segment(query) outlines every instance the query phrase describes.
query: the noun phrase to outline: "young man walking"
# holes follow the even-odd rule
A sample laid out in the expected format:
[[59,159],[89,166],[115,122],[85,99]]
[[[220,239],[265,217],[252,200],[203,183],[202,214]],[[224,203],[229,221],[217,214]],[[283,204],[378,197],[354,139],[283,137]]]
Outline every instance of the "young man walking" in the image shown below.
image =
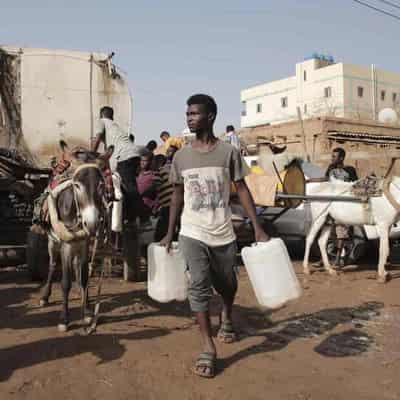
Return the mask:
[[233,228],[229,203],[231,182],[234,182],[239,198],[253,224],[256,241],[268,241],[268,237],[257,220],[253,200],[244,181],[248,169],[238,150],[230,144],[215,138],[213,127],[217,113],[217,105],[212,97],[201,94],[190,96],[187,102],[187,123],[191,132],[195,133],[196,137],[191,146],[185,147],[176,153],[171,168],[170,180],[174,187],[170,210],[170,217],[168,233],[161,243],[169,250],[173,237],[175,224],[182,208],[181,226],[179,244],[190,272],[189,299],[192,310],[196,315],[200,330],[203,349],[197,360],[193,370],[196,375],[210,378],[215,376],[216,350],[212,337],[209,309],[209,303],[213,293],[213,287],[221,295],[223,303],[218,339],[225,343],[231,343],[237,338],[232,323],[232,308],[237,288],[237,281],[234,269],[236,261],[236,240]]

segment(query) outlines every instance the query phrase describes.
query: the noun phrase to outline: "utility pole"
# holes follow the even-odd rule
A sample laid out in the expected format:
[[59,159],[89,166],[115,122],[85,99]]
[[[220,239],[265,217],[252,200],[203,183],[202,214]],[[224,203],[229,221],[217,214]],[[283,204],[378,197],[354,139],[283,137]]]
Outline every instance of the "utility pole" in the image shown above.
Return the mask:
[[306,138],[301,111],[300,107],[298,105],[297,107],[297,111],[298,119],[300,123],[302,136],[303,148],[304,157],[306,158],[307,162],[310,162],[310,157],[307,151]]

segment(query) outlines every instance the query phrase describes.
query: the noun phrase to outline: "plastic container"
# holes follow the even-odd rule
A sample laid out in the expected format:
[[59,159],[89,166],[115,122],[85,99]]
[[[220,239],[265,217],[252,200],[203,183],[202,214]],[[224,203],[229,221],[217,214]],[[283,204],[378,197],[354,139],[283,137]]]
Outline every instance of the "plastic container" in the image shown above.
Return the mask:
[[286,247],[283,241],[277,237],[268,242],[255,244],[251,247],[243,247],[241,254],[243,260],[257,299],[260,305],[273,309],[283,306],[286,302],[298,298],[301,294],[301,288],[295,273]]
[[112,213],[111,220],[111,230],[115,232],[122,232],[123,206],[123,196],[121,188],[121,179],[118,173],[113,173],[112,177],[114,189],[114,194],[116,201],[113,201]]
[[123,202],[124,201],[121,200],[117,201],[113,201],[112,213],[111,222],[111,230],[114,232],[122,232],[122,222]]
[[183,301],[187,298],[188,283],[186,273],[186,266],[182,255],[178,247],[178,243],[174,242],[169,254],[164,247],[156,243],[150,244],[148,248],[148,295],[153,299],[159,302],[164,303],[169,302],[174,300]]

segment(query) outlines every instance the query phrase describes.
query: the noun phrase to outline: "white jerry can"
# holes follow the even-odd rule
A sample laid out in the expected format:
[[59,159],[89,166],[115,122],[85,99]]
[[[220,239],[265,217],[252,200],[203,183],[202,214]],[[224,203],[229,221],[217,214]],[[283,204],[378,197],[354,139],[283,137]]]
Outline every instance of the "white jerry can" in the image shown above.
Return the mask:
[[183,301],[187,298],[188,285],[186,273],[186,266],[182,255],[178,247],[178,243],[173,241],[170,253],[167,253],[166,248],[157,243],[153,243],[148,246],[148,295],[155,300],[162,303],[170,302],[174,300]]
[[122,232],[123,206],[123,196],[121,186],[121,180],[120,175],[115,171],[112,176],[114,191],[115,201],[113,201],[112,213],[111,220],[111,230],[115,232]]
[[280,238],[274,238],[267,242],[259,243],[250,247],[244,247],[241,253],[248,275],[258,301],[260,305],[270,308],[279,308],[287,302],[296,299],[301,295],[302,291],[291,262],[288,252],[284,243]]

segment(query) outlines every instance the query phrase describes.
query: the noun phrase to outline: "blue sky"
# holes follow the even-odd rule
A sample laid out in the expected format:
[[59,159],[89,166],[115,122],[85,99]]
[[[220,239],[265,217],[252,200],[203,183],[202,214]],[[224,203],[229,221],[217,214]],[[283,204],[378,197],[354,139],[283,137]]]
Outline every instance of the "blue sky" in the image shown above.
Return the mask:
[[[94,0],[44,1],[0,0],[1,8],[0,40],[4,44],[107,52],[116,51],[115,61],[127,75],[134,97],[134,129],[139,142],[144,142],[157,137],[162,129],[178,134],[185,126],[185,101],[189,95],[200,91],[214,96],[219,106],[216,130],[220,133],[229,122],[239,127],[240,117],[240,90],[254,84],[288,76],[294,74],[295,63],[314,52],[331,53],[337,61],[366,65],[374,63],[380,68],[400,72],[397,46],[400,29],[400,22],[360,6],[350,0],[272,0],[239,1],[231,0],[177,1]],[[365,0],[371,4],[383,6],[378,0]],[[400,4],[400,0],[392,0]]]

